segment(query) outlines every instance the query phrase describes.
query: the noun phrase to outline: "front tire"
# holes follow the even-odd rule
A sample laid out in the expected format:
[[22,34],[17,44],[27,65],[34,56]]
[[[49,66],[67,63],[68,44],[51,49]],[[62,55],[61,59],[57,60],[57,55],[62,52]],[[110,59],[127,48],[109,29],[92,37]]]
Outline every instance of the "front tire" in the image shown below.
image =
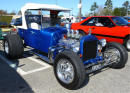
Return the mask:
[[5,54],[7,57],[8,58],[18,58],[22,57],[23,53],[23,44],[22,40],[18,34],[9,34],[5,36],[4,41],[4,50]]
[[107,44],[104,50],[104,59],[107,60],[110,64],[110,62],[114,64],[110,65],[111,68],[116,68],[114,69],[118,68],[117,69],[124,67],[128,59],[128,54],[124,46],[116,42],[111,42],[107,43]]
[[80,32],[79,30],[79,35],[82,36],[86,36],[86,33],[85,32],[81,30]]
[[127,50],[130,51],[130,36],[125,39],[125,44],[124,44]]
[[56,78],[60,84],[64,87],[68,89],[76,89],[80,87],[83,83],[85,79],[85,69],[82,61],[81,60],[74,52],[70,51],[62,51],[64,52],[60,52],[56,57],[54,63],[54,73],[56,77]]

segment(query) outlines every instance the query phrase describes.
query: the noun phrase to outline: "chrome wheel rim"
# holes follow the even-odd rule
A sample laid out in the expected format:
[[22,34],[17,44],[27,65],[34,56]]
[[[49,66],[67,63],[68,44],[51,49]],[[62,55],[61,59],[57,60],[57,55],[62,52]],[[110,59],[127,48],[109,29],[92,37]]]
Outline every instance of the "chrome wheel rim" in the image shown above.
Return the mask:
[[130,38],[127,42],[127,47],[130,51]]
[[104,58],[107,62],[112,63],[116,63],[114,62],[118,63],[120,61],[121,57],[119,50],[113,47],[109,47],[111,48],[107,48],[104,53]]
[[5,41],[5,51],[8,55],[9,53],[9,48],[8,43],[9,42]]
[[74,69],[71,63],[66,59],[60,59],[57,64],[57,74],[59,79],[63,82],[67,84],[71,83],[73,81],[74,77]]

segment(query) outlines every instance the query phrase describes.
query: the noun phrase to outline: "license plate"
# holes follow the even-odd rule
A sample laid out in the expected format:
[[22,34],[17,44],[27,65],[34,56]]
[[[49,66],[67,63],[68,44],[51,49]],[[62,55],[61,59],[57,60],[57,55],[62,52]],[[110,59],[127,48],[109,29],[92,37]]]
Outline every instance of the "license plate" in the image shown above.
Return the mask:
[[92,70],[94,70],[99,68],[103,65],[100,64],[92,66]]

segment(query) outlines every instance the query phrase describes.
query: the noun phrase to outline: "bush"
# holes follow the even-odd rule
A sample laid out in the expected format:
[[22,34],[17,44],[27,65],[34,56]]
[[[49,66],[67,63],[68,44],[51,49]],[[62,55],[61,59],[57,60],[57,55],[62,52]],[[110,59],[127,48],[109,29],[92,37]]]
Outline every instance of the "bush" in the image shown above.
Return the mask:
[[7,23],[9,25],[11,23],[12,17],[13,16],[0,16],[0,23]]

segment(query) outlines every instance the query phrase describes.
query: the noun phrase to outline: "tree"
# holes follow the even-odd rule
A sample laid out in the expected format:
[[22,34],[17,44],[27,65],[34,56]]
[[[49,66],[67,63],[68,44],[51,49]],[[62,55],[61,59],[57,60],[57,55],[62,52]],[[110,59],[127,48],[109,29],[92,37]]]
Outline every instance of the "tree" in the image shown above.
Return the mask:
[[125,7],[126,14],[128,15],[130,8],[129,1],[125,1],[127,2],[124,2],[123,6]]
[[17,12],[14,10],[9,14],[12,15],[16,15]]
[[7,15],[10,14],[6,11],[8,10],[0,10],[0,14],[1,16],[3,15]]
[[[79,18],[79,14],[78,12],[76,17],[77,17],[78,20]],[[81,14],[81,17],[83,17],[83,14]]]
[[18,15],[22,15],[21,10],[19,10],[18,13]]
[[111,15],[112,11],[113,5],[111,0],[107,0],[105,3],[105,8],[104,6],[105,12],[104,14],[107,15]]
[[104,15],[105,10],[104,9],[102,5],[100,5],[97,10],[96,12],[98,16]]
[[25,10],[25,15],[32,15],[32,12],[28,10],[26,12]]
[[94,4],[91,6],[90,11],[94,11],[94,15],[95,15],[95,11],[98,7],[97,3],[95,1]]
[[[25,15],[32,15],[32,12],[28,10],[26,10],[25,13]],[[22,15],[21,10],[19,10],[18,13],[18,15]]]
[[3,11],[3,10],[0,10],[0,14],[2,17]]
[[115,8],[113,12],[113,15],[117,16],[121,16],[121,13],[119,8]]
[[58,17],[63,17],[63,15],[59,15]]
[[128,11],[128,15],[130,15],[130,11]]
[[3,10],[3,14],[6,15],[10,14],[6,12],[8,11],[7,10]]
[[119,8],[121,15],[121,16],[125,16],[127,14],[125,10],[125,7],[120,7],[122,8]]

